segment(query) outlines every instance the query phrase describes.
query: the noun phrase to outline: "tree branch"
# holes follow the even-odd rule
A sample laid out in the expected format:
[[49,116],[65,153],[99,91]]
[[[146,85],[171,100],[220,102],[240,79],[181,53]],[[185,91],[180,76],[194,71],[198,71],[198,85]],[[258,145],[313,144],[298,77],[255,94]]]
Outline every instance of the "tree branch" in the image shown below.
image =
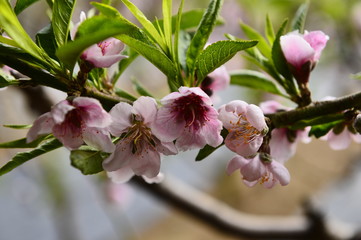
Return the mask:
[[293,124],[298,121],[322,116],[330,114],[337,113],[353,108],[357,108],[357,109],[361,108],[361,92],[359,92],[354,94],[335,99],[336,100],[331,100],[319,102],[315,102],[306,107],[298,108],[293,110],[271,114],[266,115],[271,121],[274,127],[278,128],[288,126]]
[[[242,213],[228,206],[222,202],[175,179],[168,175],[161,184],[149,184],[139,177],[134,177],[130,182],[140,187],[155,197],[172,206],[210,226],[224,233],[240,237],[246,237],[254,239],[321,239],[325,240],[330,239],[338,239],[329,232],[331,232],[322,215],[312,209],[311,205],[307,205],[305,216],[300,215],[296,216],[259,216],[251,214]],[[338,230],[333,226],[332,233]]]

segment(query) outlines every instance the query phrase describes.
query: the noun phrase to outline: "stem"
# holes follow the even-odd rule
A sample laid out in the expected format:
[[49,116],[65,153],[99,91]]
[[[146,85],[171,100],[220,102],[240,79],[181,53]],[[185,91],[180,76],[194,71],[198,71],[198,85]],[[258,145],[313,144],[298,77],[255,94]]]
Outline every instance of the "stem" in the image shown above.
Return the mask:
[[272,123],[275,128],[279,128],[291,125],[301,120],[310,119],[330,114],[338,113],[352,108],[361,108],[361,92],[353,94],[335,99],[336,100],[331,100],[311,103],[309,106],[298,108],[293,110],[271,114],[265,115],[270,119]]

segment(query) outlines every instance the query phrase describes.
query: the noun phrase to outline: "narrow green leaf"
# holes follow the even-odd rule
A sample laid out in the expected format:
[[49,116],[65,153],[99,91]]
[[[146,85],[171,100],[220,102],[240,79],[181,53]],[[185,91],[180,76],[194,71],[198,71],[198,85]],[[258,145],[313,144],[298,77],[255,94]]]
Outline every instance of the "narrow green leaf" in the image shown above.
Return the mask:
[[[168,77],[169,81],[176,82],[177,75],[176,74],[176,68],[172,61],[163,53],[157,48],[140,41],[129,36],[125,35],[119,35],[121,36],[116,37],[143,56],[153,64],[160,70]],[[179,86],[175,88],[178,89]]]
[[134,101],[138,99],[134,96],[125,91],[118,88],[115,89],[115,94],[122,98],[132,101]]
[[[180,29],[183,30],[190,29],[194,28],[198,26],[206,10],[202,9],[194,9],[196,10],[192,10],[185,12],[181,13]],[[174,33],[177,23],[178,13],[177,15],[172,17],[172,27],[173,33]],[[218,17],[215,24],[215,25],[219,25],[224,24],[224,20],[219,16]],[[159,26],[163,29],[163,21],[161,18],[158,22]],[[155,25],[155,22],[152,24]]]
[[291,82],[293,82],[293,78],[291,73],[288,67],[287,62],[282,51],[280,44],[280,37],[285,34],[284,33],[288,20],[285,20],[280,28],[277,33],[272,49],[272,59],[275,67],[282,76],[287,80]]
[[28,129],[32,127],[32,125],[3,125],[3,127],[5,127],[15,129]]
[[161,36],[156,28],[136,6],[128,0],[122,0],[122,1],[141,24],[144,28],[144,29],[148,34],[149,37],[159,44],[162,49],[164,50],[168,49],[164,40]]
[[5,174],[9,172],[17,167],[30,160],[41,155],[56,149],[62,146],[62,144],[56,139],[53,139],[46,141],[36,148],[30,151],[26,152],[21,152],[17,154],[8,162],[3,166],[0,169],[0,176]]
[[267,92],[285,97],[286,97],[270,79],[264,74],[260,72],[249,70],[239,70],[231,72],[230,71],[231,80],[231,84],[250,88]]
[[137,33],[139,30],[133,25],[127,22],[120,18],[111,18],[104,16],[96,16],[89,19],[87,19],[79,26],[76,39],[72,42],[69,42],[58,49],[56,53],[59,59],[63,61],[69,69],[73,69],[74,66],[77,60],[80,55],[84,50],[92,45],[110,37],[120,34],[129,33]]
[[52,22],[52,26],[57,46],[61,46],[65,44],[67,42],[70,28],[70,23],[73,11],[76,1],[77,0],[55,0],[54,2],[53,9]]
[[338,121],[336,121],[324,124],[312,126],[312,127],[309,133],[309,136],[316,136],[314,137],[319,138],[327,134],[332,128],[341,123],[342,123],[342,120]]
[[91,6],[92,5],[101,13],[109,17],[119,17],[121,16],[118,10],[115,8],[107,4],[96,2],[91,2]]
[[223,41],[219,41],[210,45],[202,51],[196,60],[196,68],[197,78],[199,83],[210,73],[222,65],[234,56],[238,52],[256,45],[258,41],[243,41],[225,40]]
[[191,42],[187,52],[186,63],[187,61],[188,74],[193,75],[195,68],[196,60],[200,54],[203,50],[210,35],[215,25],[217,17],[222,6],[223,0],[211,0],[206,11],[203,16],[201,21]]
[[140,82],[135,79],[132,79],[133,86],[134,88],[137,92],[139,94],[142,96],[148,96],[153,97],[152,94],[149,93],[140,83]]
[[250,26],[244,23],[241,23],[240,26],[243,31],[249,39],[256,40],[258,41],[257,47],[260,51],[266,58],[270,58],[271,56],[271,48],[270,46],[265,39],[258,31],[254,29]]
[[78,169],[85,175],[95,174],[100,172],[103,171],[102,163],[103,161],[109,154],[106,154],[99,151],[93,151],[87,150],[89,151],[81,150],[73,150],[75,151],[71,151],[70,157],[71,163],[72,166]]
[[34,43],[30,37],[26,32],[17,18],[7,0],[0,0],[0,27],[4,29],[9,36],[16,42],[19,47],[36,58],[40,61],[44,63],[51,64],[47,61],[49,58],[44,51],[43,51]]
[[345,120],[345,118],[344,114],[340,113],[336,113],[338,114],[325,115],[325,116],[318,117],[311,119],[302,120],[297,122],[293,124],[290,128],[294,130],[301,129],[306,128],[304,127],[311,126],[327,124],[331,122],[341,122]]
[[300,33],[303,33],[307,14],[309,6],[309,1],[307,1],[307,2],[301,5],[298,9],[291,23],[291,29],[294,30],[299,30]]
[[56,54],[55,56],[56,49],[56,45],[55,38],[51,24],[49,24],[38,32],[36,35],[36,42],[51,58],[56,59],[57,59]]
[[275,38],[275,36],[274,29],[269,17],[269,16],[267,13],[266,20],[266,24],[265,33],[268,41],[272,46]]
[[24,10],[34,3],[40,0],[17,0],[16,3],[14,10],[15,14],[17,15],[19,14]]
[[165,41],[168,48],[171,50],[172,46],[172,32],[173,34],[172,27],[172,0],[163,0],[162,4],[163,16],[163,25],[164,23],[163,30],[164,28],[163,32],[165,37]]
[[28,143],[26,142],[26,138],[24,138],[8,142],[2,143],[0,143],[0,148],[34,148],[36,147],[43,141],[47,138],[49,138],[50,135],[44,135],[46,136],[42,136],[32,142]]
[[1,35],[0,36],[0,42],[5,44],[10,45],[10,46],[19,48],[18,44],[16,42],[9,38],[5,37]]

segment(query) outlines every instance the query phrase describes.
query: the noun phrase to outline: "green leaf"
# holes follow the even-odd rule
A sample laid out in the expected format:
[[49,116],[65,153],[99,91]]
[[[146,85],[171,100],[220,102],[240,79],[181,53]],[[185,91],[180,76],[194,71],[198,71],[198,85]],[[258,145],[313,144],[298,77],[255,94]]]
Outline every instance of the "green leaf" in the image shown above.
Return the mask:
[[0,143],[0,148],[34,148],[36,147],[43,141],[47,138],[49,138],[50,135],[44,135],[46,136],[42,136],[32,142],[28,143],[26,142],[26,138],[24,138],[8,142],[2,143]]
[[127,92],[124,91],[118,88],[115,89],[115,94],[122,98],[132,101],[138,100],[137,99],[137,98]]
[[53,8],[52,23],[52,27],[54,32],[55,40],[57,44],[57,46],[61,46],[65,44],[67,42],[70,28],[70,23],[73,11],[76,1],[77,0],[55,0],[54,3]]
[[56,49],[56,45],[55,38],[51,24],[49,24],[41,30],[36,34],[36,42],[51,58],[56,59],[57,59],[56,54],[55,56]]
[[291,82],[293,82],[293,78],[291,73],[288,67],[287,62],[282,51],[280,43],[280,37],[285,34],[284,33],[288,20],[285,20],[280,28],[277,33],[272,49],[272,59],[275,67],[280,74],[287,80]]
[[254,29],[248,25],[241,23],[241,28],[248,38],[254,40],[258,40],[258,42],[257,47],[260,51],[266,58],[270,58],[271,56],[271,48],[270,46],[261,34],[259,33]]
[[238,52],[245,49],[255,46],[257,43],[257,41],[243,41],[225,40],[223,41],[219,41],[210,45],[202,51],[196,60],[196,67],[197,79],[199,83],[210,73],[222,65],[234,56]]
[[303,33],[304,31],[305,22],[309,6],[309,1],[307,1],[307,2],[301,5],[297,11],[293,19],[292,20],[291,25],[291,29],[294,30],[299,30],[300,33]]
[[236,71],[230,72],[231,80],[231,84],[246,87],[252,88],[258,90],[265,91],[274,94],[282,96],[287,98],[269,78],[264,74],[260,72],[249,70],[238,70]]
[[163,19],[163,31],[165,38],[166,45],[170,48],[172,47],[172,32],[173,34],[172,27],[172,0],[164,0],[162,1]]
[[172,61],[162,52],[157,48],[140,41],[129,36],[125,35],[119,35],[121,36],[116,37],[143,56],[153,64],[167,76],[169,80],[170,86],[175,91],[180,86],[174,86],[175,81],[176,83],[177,75],[176,68]]
[[17,80],[12,80],[8,79],[0,74],[0,88],[2,88],[12,85],[19,85],[19,81]]
[[210,35],[215,25],[217,17],[221,8],[223,1],[221,0],[211,0],[206,11],[203,16],[201,21],[191,42],[187,52],[186,63],[187,61],[188,74],[191,75],[194,73],[196,60],[200,54],[203,50]]
[[81,150],[73,150],[75,151],[71,151],[70,157],[71,163],[72,166],[78,169],[85,175],[95,174],[100,172],[103,171],[102,163],[103,161],[110,154],[103,153],[99,151]]
[[40,49],[32,40],[26,32],[17,18],[7,0],[0,0],[0,27],[4,29],[9,36],[16,42],[19,47],[36,58],[43,63],[49,65],[53,65],[50,59],[45,52]]
[[132,25],[120,18],[110,18],[106,16],[97,16],[87,19],[79,26],[76,39],[72,42],[69,42],[58,49],[56,53],[59,59],[63,61],[69,69],[73,69],[74,66],[78,58],[84,50],[92,45],[110,37],[120,34],[129,33],[135,33],[139,31],[136,26]]
[[91,2],[91,6],[92,5],[101,13],[109,17],[119,17],[121,16],[118,10],[115,8],[107,4],[95,2]]
[[149,37],[159,44],[159,45],[162,49],[166,51],[167,50],[167,46],[164,40],[156,28],[136,6],[128,0],[122,0],[122,1],[127,7],[130,11],[136,18],[144,28],[144,29],[148,34]]
[[134,88],[137,92],[139,94],[142,96],[148,96],[153,97],[152,94],[149,93],[140,83],[140,82],[135,79],[132,79],[133,86]]
[[275,38],[275,34],[274,31],[273,26],[270,20],[269,15],[267,15],[266,18],[266,24],[265,33],[269,43],[270,43],[272,46]]
[[32,125],[3,125],[3,127],[5,127],[15,129],[28,129],[32,127]]
[[56,149],[62,146],[62,144],[56,139],[53,139],[46,141],[36,148],[30,151],[26,152],[22,152],[17,154],[8,162],[3,166],[0,169],[0,176],[5,174],[9,172],[17,167],[30,160],[41,155]]
[[[202,9],[194,9],[196,10],[192,10],[185,12],[181,13],[180,29],[183,30],[194,28],[198,26],[206,10]],[[175,31],[177,23],[177,16],[172,16],[172,28],[174,34],[174,30]],[[215,25],[220,25],[224,23],[224,20],[218,16]],[[161,18],[158,22],[158,23],[161,28],[163,28],[163,21]],[[155,22],[152,24],[155,25]]]
[[24,10],[34,3],[40,0],[17,0],[16,3],[14,10],[15,14],[17,15],[19,14]]
[[314,137],[319,138],[325,135],[334,127],[342,122],[342,120],[340,120],[338,121],[331,122],[324,124],[318,125],[312,126],[312,127],[309,133],[309,136],[316,136]]
[[294,130],[301,129],[302,129],[308,126],[322,125],[325,124],[332,122],[337,122],[335,121],[341,122],[345,120],[345,117],[343,113],[336,113],[338,114],[323,115],[325,116],[318,117],[311,119],[307,119],[298,121],[291,126],[290,128]]

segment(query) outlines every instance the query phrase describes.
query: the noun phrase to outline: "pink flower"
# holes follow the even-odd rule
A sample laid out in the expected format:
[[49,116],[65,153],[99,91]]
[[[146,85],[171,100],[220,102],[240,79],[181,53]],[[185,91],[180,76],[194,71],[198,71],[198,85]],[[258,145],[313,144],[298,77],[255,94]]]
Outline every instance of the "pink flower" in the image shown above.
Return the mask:
[[327,141],[330,147],[334,150],[343,150],[348,148],[352,141],[352,140],[356,142],[357,143],[361,143],[361,135],[357,133],[354,133],[350,132],[347,126],[344,126],[344,127],[341,132],[336,133],[332,130],[328,132],[325,136],[324,136],[319,139],[325,140]]
[[202,82],[200,87],[208,96],[213,97],[214,97],[214,92],[222,90],[229,86],[230,82],[230,76],[227,71],[225,66],[223,65],[222,65],[209,74],[207,76]]
[[254,156],[257,152],[263,141],[263,138],[267,132],[268,128],[262,111],[258,106],[251,104],[245,102],[240,100],[236,100],[220,107],[219,112],[219,118],[222,122],[224,126],[229,132],[225,140],[225,145],[231,150],[244,157],[250,157]]
[[261,160],[259,154],[255,158],[249,159],[240,156],[236,156],[228,163],[227,168],[227,174],[232,174],[236,170],[240,169],[241,175],[242,173],[244,183],[248,186],[251,187],[258,183],[262,184],[265,188],[271,188],[279,182],[282,186],[288,185],[290,181],[290,175],[287,169],[284,165],[276,161],[277,160],[265,161]]
[[124,48],[124,44],[119,40],[115,38],[109,38],[105,40],[93,45],[88,48],[82,53],[81,58],[82,59],[92,65],[93,67],[98,68],[107,68],[124,58],[126,58],[126,56],[120,54],[120,53]]
[[98,100],[85,97],[78,97],[71,100],[64,100],[55,105],[51,110],[51,111],[40,116],[34,123],[27,135],[27,142],[33,142],[39,135],[51,133],[62,142],[64,146],[71,150],[78,149],[84,142],[90,146],[91,146],[106,152],[111,152],[115,149],[109,135],[108,128],[112,121],[110,116],[102,107]]
[[166,141],[168,142],[176,140],[176,145],[178,149],[183,151],[196,148],[203,148],[206,144],[215,147],[221,144],[223,139],[220,134],[222,128],[222,124],[218,119],[218,112],[213,108],[211,100],[207,94],[202,91],[199,87],[187,88],[189,87],[181,87],[178,92],[174,92],[168,95],[161,100],[163,106],[159,109],[156,122],[154,126],[154,130],[162,141]]
[[[82,54],[80,58],[82,59],[95,68],[107,68],[111,66],[122,59],[128,57],[120,54],[120,52],[124,50],[125,45],[120,40],[111,37],[98,43],[91,46],[85,50]],[[70,33],[72,39],[75,39],[76,33],[81,23],[86,20],[86,14],[82,11],[80,15],[80,21],[76,24],[75,24]]]
[[111,177],[118,182],[124,182],[128,180],[134,175],[144,176],[148,178],[154,178],[160,173],[160,153],[167,155],[176,154],[177,150],[172,142],[161,141],[159,136],[153,132],[153,125],[155,121],[157,112],[157,106],[155,100],[149,97],[140,97],[134,102],[132,106],[127,103],[122,102],[114,106],[110,112],[113,122],[110,127],[110,132],[115,136],[120,137],[119,141],[116,145],[115,151],[103,162],[103,166],[106,171],[110,172]]
[[[269,144],[272,157],[283,163],[292,157],[296,152],[297,142],[309,143],[312,139],[308,137],[308,133],[311,127],[308,127],[303,130],[291,130],[287,128],[281,128],[273,129],[271,134],[271,138]],[[261,102],[260,107],[264,114],[269,114],[274,113],[278,111],[284,111],[290,109],[283,106],[279,103],[271,100],[272,101]]]
[[285,57],[287,61],[291,66],[291,71],[297,81],[303,83],[308,82],[309,74],[314,67],[316,63],[319,59],[322,51],[326,44],[329,39],[330,38],[321,31],[304,32],[306,34],[300,34],[299,32],[295,31],[287,34],[283,36],[281,36],[280,40],[281,48]]

